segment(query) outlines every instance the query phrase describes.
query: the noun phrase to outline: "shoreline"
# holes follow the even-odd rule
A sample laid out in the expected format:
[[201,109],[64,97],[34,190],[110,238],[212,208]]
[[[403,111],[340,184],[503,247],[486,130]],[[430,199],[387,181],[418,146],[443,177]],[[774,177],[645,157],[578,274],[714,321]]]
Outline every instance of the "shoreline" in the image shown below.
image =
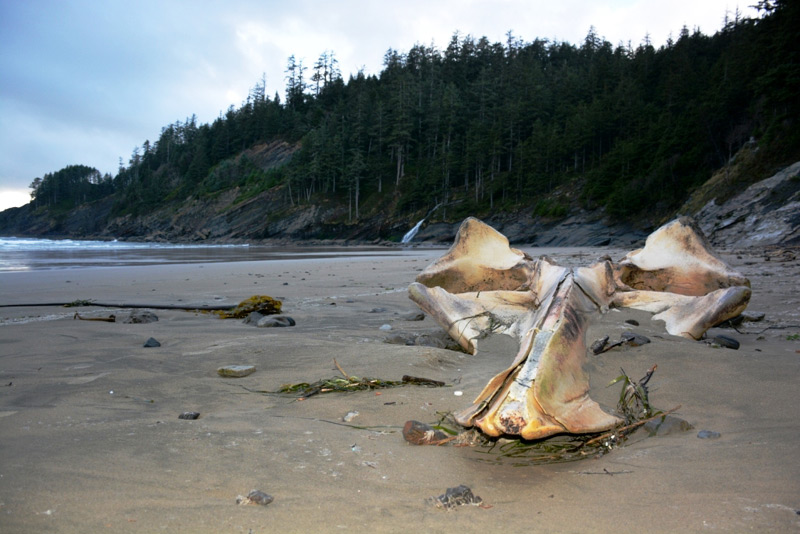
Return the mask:
[[[511,531],[532,527],[549,532],[600,532],[644,526],[650,532],[760,531],[781,532],[800,528],[800,469],[793,460],[800,452],[800,426],[794,408],[800,369],[800,342],[787,339],[800,328],[767,328],[799,324],[800,267],[797,262],[764,261],[762,250],[722,257],[752,280],[753,298],[748,310],[767,312],[766,322],[743,326],[743,334],[727,329],[710,330],[737,338],[743,346],[735,351],[670,336],[646,312],[612,311],[593,320],[586,341],[608,334],[617,338],[633,318],[652,343],[589,358],[592,396],[606,408],[614,406],[620,390],[605,387],[622,369],[635,378],[657,363],[650,399],[659,410],[682,406],[676,415],[694,425],[693,431],[652,438],[638,430],[627,444],[600,458],[555,465],[523,466],[467,447],[422,447],[406,444],[400,432],[406,420],[434,423],[441,413],[466,407],[491,376],[513,358],[507,345],[487,339],[476,356],[434,347],[395,345],[382,342],[388,333],[433,333],[440,330],[430,318],[408,322],[403,314],[416,308],[405,291],[415,275],[443,251],[416,249],[395,256],[161,265],[0,273],[3,301],[18,303],[84,299],[123,300],[127,302],[234,304],[257,293],[282,299],[284,314],[296,319],[295,328],[259,328],[201,313],[154,309],[160,320],[147,325],[72,320],[72,308],[2,308],[0,321],[70,314],[56,319],[0,324],[0,476],[0,531],[9,532],[169,531],[176,532],[351,530],[357,532],[482,532],[499,527]],[[338,376],[333,360],[350,374],[396,381],[404,374],[445,381],[445,388],[408,387],[320,396],[301,401],[261,391],[276,391],[281,385]],[[489,507],[465,506],[446,513],[424,501],[460,484],[466,484]],[[548,249],[561,264],[589,264],[608,248]],[[267,506],[239,506],[235,497],[259,488],[276,499]],[[215,374],[218,366],[255,365],[255,374],[228,380]],[[78,308],[89,315],[126,314],[124,310]],[[195,422],[177,419],[185,410],[201,413]],[[700,430],[720,432],[720,439],[698,439]],[[149,336],[159,340],[161,348],[142,347]],[[348,426],[342,419],[350,412],[360,413]]]

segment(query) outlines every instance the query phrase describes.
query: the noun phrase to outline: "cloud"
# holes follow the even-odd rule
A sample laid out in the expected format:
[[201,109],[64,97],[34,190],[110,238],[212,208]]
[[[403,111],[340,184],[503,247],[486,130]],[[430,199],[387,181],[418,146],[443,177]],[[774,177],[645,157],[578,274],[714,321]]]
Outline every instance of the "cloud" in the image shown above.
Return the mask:
[[601,3],[584,0],[539,1],[521,0],[407,0],[403,2],[297,0],[290,2],[271,0],[235,0],[223,3],[206,0],[142,0],[138,2],[79,0],[38,0],[34,2],[0,2],[0,103],[4,112],[0,128],[0,185],[26,187],[34,177],[77,163],[96,167],[102,172],[115,173],[120,155],[126,162],[135,146],[158,139],[161,128],[195,114],[200,123],[211,122],[231,105],[238,107],[265,73],[268,95],[284,97],[285,69],[289,55],[303,60],[308,80],[314,63],[323,51],[333,51],[345,79],[363,67],[367,75],[380,73],[385,52],[391,48],[404,53],[416,43],[445,49],[456,30],[463,36],[486,37],[492,42],[505,42],[508,31],[527,42],[540,38],[581,43],[591,27],[613,44],[632,42],[635,47],[649,33],[655,46],[662,45],[671,31],[675,37],[684,24],[710,34],[720,28],[726,11],[736,9],[731,0],[619,0]]

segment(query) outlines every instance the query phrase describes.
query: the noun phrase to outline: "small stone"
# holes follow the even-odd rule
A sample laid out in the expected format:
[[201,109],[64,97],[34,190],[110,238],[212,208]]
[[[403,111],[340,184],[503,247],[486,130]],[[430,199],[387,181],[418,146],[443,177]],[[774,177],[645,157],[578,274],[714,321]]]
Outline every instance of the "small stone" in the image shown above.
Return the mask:
[[449,438],[446,434],[433,428],[429,425],[415,420],[410,420],[405,423],[402,433],[405,440],[410,443],[416,445],[437,445]]
[[629,331],[621,333],[621,338],[626,344],[630,346],[635,347],[650,343],[650,339],[643,335],[639,334]]
[[388,331],[392,330],[392,326],[389,324],[383,324],[380,328],[381,331]]
[[160,347],[161,343],[155,339],[151,337],[144,343],[143,347],[150,348],[156,347]]
[[295,326],[296,323],[294,319],[288,316],[282,316],[270,316],[264,317],[257,322],[257,326],[261,328],[268,327],[288,327]]
[[633,319],[628,319],[624,321],[626,322],[624,323],[634,326],[639,326],[639,322]]
[[343,421],[348,423],[352,421],[358,416],[360,415],[358,411],[349,411],[342,419]]
[[195,420],[199,418],[200,414],[199,412],[182,412],[178,417],[179,419],[188,420]]
[[378,307],[379,308],[375,308],[371,309],[369,313],[383,313],[387,311],[386,308],[382,308]]
[[273,502],[274,498],[270,495],[260,490],[252,490],[246,497],[238,496],[235,502],[240,505],[261,505],[265,506]]
[[437,497],[432,497],[426,500],[438,508],[451,509],[457,506],[466,505],[474,505],[478,506],[482,505],[483,501],[479,496],[474,495],[471,489],[467,486],[463,484],[453,488],[448,488],[444,494]]
[[702,430],[698,432],[697,437],[701,439],[717,439],[721,437],[721,434],[718,432],[707,430]]
[[410,311],[408,312],[402,313],[399,315],[400,319],[407,321],[421,321],[425,319],[425,314],[420,311]]
[[134,310],[130,312],[128,317],[122,319],[121,322],[127,324],[145,324],[159,321],[158,318],[153,312],[146,310]]
[[603,352],[609,340],[609,336],[607,335],[602,338],[595,341],[591,346],[591,350],[593,354],[597,355]]
[[735,339],[731,337],[722,335],[716,335],[712,340],[712,342],[717,344],[722,347],[729,348],[734,350],[738,350],[741,344]]
[[259,321],[266,316],[256,311],[254,311],[247,315],[243,321],[244,324],[250,324],[257,325]]
[[235,378],[248,376],[256,371],[256,369],[254,366],[242,365],[232,365],[228,366],[224,366],[217,369],[218,374],[223,377],[233,377]]

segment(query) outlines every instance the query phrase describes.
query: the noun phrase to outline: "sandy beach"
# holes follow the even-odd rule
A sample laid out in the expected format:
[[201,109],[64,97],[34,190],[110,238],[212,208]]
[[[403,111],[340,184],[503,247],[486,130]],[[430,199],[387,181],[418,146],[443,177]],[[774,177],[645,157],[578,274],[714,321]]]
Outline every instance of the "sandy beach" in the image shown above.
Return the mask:
[[[125,316],[130,310],[108,308],[0,307],[0,533],[53,532],[433,532],[800,532],[800,420],[797,400],[800,369],[800,260],[781,261],[758,250],[722,254],[726,261],[751,279],[753,296],[748,310],[765,312],[765,320],[732,329],[711,329],[742,342],[737,351],[668,335],[647,313],[621,309],[595,318],[587,341],[633,329],[653,342],[589,357],[592,397],[609,410],[615,406],[620,387],[605,387],[623,370],[636,379],[657,363],[649,400],[660,410],[673,409],[695,429],[654,438],[637,431],[625,445],[599,458],[551,465],[526,465],[471,447],[409,445],[400,433],[406,420],[436,423],[440,414],[466,407],[489,379],[512,360],[514,349],[501,339],[487,341],[478,356],[441,348],[388,344],[383,341],[391,333],[434,333],[442,331],[430,318],[408,322],[401,314],[417,309],[407,296],[406,286],[443,251],[418,249],[376,257],[71,269],[0,273],[0,305],[83,300],[151,305],[159,320],[146,325],[73,320],[75,310],[87,317]],[[407,374],[446,382],[447,388],[406,386],[376,391],[318,395],[300,402],[288,395],[267,394],[288,383],[309,382],[339,375],[333,359],[350,374],[396,381]],[[158,309],[155,305],[232,305],[255,294],[277,297],[296,327],[260,328],[198,312]],[[586,248],[527,251],[535,256],[545,252],[564,265],[589,264],[608,251],[617,260],[625,251]],[[444,511],[425,501],[463,483],[485,503]],[[269,506],[237,505],[236,498],[256,488],[275,497]],[[220,378],[217,367],[233,365],[255,365],[257,372],[242,378]],[[720,433],[717,439],[698,439],[701,429]],[[197,421],[177,418],[187,410],[201,413]],[[162,346],[144,348],[150,336]],[[346,424],[342,417],[357,410],[358,415]]]

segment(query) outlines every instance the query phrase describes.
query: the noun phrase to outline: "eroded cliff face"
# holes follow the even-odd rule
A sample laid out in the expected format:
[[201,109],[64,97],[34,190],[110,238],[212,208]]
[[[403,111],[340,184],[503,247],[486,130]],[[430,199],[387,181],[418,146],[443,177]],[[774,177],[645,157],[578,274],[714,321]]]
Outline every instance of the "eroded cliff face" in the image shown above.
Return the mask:
[[706,203],[694,216],[705,234],[715,246],[733,248],[776,245],[782,246],[793,245],[800,245],[800,162],[796,162],[771,177],[753,184],[740,193],[719,204],[713,199]]

